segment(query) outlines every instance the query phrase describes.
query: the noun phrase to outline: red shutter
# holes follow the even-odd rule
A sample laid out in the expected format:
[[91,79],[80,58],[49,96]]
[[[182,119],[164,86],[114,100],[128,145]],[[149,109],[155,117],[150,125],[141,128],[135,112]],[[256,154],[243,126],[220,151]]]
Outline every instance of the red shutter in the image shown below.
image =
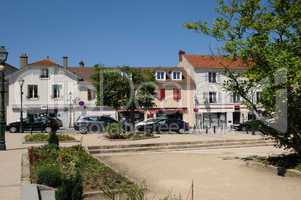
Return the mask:
[[166,89],[162,88],[161,87],[160,92],[159,100],[164,100],[165,98],[165,90]]
[[176,100],[177,101],[181,99],[181,90],[177,88],[174,88],[173,91],[173,96],[174,100]]

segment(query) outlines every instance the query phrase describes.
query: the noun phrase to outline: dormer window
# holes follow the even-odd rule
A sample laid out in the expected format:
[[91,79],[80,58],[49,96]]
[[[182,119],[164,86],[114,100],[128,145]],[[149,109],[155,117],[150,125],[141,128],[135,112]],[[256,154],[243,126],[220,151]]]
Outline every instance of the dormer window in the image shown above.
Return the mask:
[[166,80],[166,72],[158,71],[156,73],[156,80]]
[[178,71],[174,71],[173,73],[172,71],[172,80],[182,80],[182,72]]
[[40,78],[49,78],[49,70],[46,68],[45,68],[41,70],[41,73]]

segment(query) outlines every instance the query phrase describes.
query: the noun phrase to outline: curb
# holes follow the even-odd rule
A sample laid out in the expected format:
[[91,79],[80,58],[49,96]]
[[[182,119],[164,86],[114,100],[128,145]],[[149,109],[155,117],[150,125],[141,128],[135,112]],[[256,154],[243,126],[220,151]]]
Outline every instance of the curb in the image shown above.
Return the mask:
[[[252,167],[263,168],[272,170],[276,175],[278,171],[278,168],[274,166],[266,164],[256,161],[252,160],[247,160],[249,161],[245,161],[245,162],[248,167]],[[301,171],[293,169],[286,169],[285,177],[296,177],[301,178]]]

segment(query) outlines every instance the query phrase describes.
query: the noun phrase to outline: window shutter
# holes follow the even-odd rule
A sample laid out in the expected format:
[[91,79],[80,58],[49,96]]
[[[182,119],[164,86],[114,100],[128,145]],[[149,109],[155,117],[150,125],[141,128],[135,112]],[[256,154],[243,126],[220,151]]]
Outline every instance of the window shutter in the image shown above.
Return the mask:
[[180,89],[176,88],[174,88],[173,91],[173,96],[174,100],[178,101],[179,100],[181,99],[181,93]]
[[166,89],[162,88],[161,87],[160,92],[159,100],[161,100],[165,99],[165,90]]

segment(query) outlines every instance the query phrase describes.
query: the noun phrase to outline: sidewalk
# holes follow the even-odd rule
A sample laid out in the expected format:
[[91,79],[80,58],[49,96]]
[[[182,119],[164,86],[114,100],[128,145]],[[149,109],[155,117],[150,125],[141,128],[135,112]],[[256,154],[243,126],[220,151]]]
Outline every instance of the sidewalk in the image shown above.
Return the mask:
[[21,185],[20,181],[21,171],[21,157],[22,153],[26,151],[25,147],[22,143],[22,137],[24,137],[20,134],[6,134],[6,139],[7,151],[0,151],[0,199],[3,200],[19,200],[20,198],[20,193]]
[[103,134],[89,134],[85,135],[77,134],[73,134],[71,135],[80,141],[82,137],[82,144],[85,146],[92,146],[115,145],[120,145],[127,144],[125,145],[134,144],[164,143],[181,142],[203,141],[224,140],[229,140],[252,139],[259,139],[264,137],[260,135],[243,134],[238,132],[227,132],[229,133],[209,134],[204,134],[206,133],[198,134],[159,134],[155,136],[160,136],[157,138],[148,139],[140,140],[110,140],[106,138],[105,138]]

